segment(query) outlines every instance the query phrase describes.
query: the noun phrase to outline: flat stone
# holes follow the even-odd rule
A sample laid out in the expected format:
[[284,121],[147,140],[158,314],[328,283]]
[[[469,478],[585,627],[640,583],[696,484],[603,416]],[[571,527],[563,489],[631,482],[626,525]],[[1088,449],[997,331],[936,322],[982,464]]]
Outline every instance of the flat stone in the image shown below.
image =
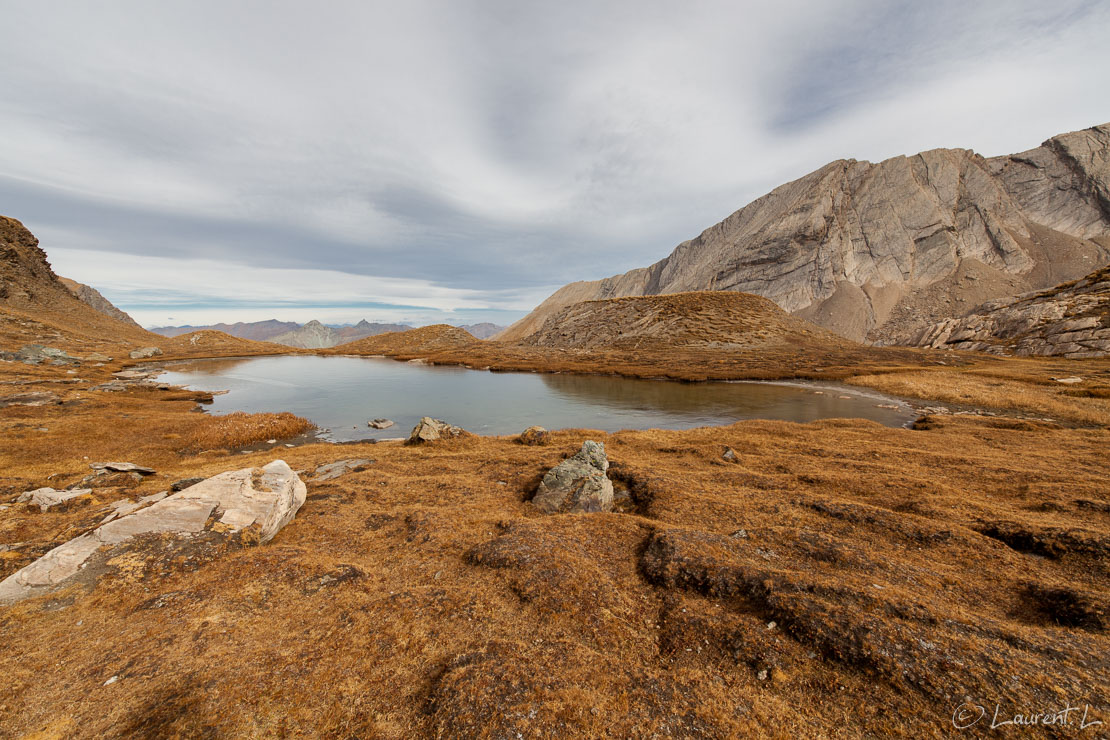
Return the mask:
[[[220,474],[175,494],[155,501],[149,506],[103,524],[96,529],[67,542],[0,582],[0,604],[10,604],[45,593],[66,583],[78,573],[99,549],[121,547],[140,535],[165,533],[177,536],[176,542],[184,543],[203,532],[214,537],[228,537],[248,527],[258,527],[258,544],[266,543],[293,518],[306,499],[306,486],[284,461],[276,460],[262,468],[249,468]],[[218,515],[219,528],[213,528],[212,515]]]
[[57,404],[61,403],[61,399],[55,394],[47,391],[29,391],[0,398],[0,408],[7,406],[29,406],[33,407]]
[[394,426],[395,422],[389,419],[379,418],[368,422],[368,427],[376,429],[385,429]]
[[330,480],[352,472],[363,470],[374,464],[376,460],[361,458],[363,459],[350,459],[332,462],[320,466],[316,468],[313,482],[320,482]]
[[45,487],[24,493],[17,499],[17,503],[28,503],[39,506],[40,510],[44,512],[53,507],[77,497],[92,493],[91,489],[83,488],[64,490],[56,490],[49,487]]
[[97,462],[95,463],[90,463],[90,467],[95,470],[104,470],[118,472],[134,472],[144,476],[154,474],[156,471],[150,468],[141,466],[127,462]]

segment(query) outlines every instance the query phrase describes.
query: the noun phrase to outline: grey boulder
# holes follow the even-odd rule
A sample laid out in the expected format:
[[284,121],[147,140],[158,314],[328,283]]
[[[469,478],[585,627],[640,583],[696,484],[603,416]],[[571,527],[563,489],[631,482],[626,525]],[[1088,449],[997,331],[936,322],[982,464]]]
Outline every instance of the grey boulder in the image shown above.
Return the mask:
[[447,438],[455,438],[468,434],[461,427],[455,426],[443,421],[429,417],[422,417],[418,423],[413,429],[406,444],[415,445]]
[[542,480],[532,500],[533,505],[543,513],[586,513],[612,510],[614,493],[612,483],[605,474],[609,466],[603,444],[587,440],[576,454],[549,470]]
[[66,490],[57,490],[49,487],[45,487],[24,493],[17,499],[17,503],[28,503],[39,506],[41,512],[45,512],[50,508],[66,502],[71,499],[91,493],[91,489],[83,488],[78,488]]

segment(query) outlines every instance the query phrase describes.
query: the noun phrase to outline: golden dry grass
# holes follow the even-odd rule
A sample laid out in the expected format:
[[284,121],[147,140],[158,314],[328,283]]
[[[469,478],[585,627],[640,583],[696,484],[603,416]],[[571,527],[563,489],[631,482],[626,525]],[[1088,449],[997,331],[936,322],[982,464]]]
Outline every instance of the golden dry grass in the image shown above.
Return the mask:
[[294,437],[315,428],[311,422],[287,412],[277,413],[253,413],[236,412],[220,416],[206,416],[183,438],[184,450],[194,452],[207,450],[226,449],[232,450],[272,439],[283,440]]
[[[870,387],[892,395],[967,406],[1020,411],[1078,424],[1110,426],[1110,375],[1100,369],[1086,375],[1080,384],[1062,384],[1051,379],[998,373],[996,369],[990,371],[930,370],[855,376],[846,381],[851,384]],[[1070,367],[1071,371],[1085,372],[1077,367]]]

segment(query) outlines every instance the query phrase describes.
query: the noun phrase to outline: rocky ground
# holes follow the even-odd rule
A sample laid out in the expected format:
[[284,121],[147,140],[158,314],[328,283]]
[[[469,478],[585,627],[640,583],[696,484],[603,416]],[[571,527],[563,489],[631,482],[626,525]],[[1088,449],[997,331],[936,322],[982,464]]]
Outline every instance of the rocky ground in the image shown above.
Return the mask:
[[1028,295],[988,303],[966,316],[949,319],[922,330],[903,343],[911,345],[938,348],[944,347],[1001,354],[1060,356],[1072,358],[1107,356],[1110,352],[1110,267],[1104,267],[1079,280]]

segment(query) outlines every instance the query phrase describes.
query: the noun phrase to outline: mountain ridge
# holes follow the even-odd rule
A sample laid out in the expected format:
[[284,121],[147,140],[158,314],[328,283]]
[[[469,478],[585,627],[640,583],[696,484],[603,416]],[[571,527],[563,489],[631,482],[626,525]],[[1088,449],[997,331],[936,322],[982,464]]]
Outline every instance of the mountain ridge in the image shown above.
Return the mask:
[[1110,260],[1110,123],[1054,137],[1029,151],[987,159],[966,149],[936,149],[873,163],[842,158],[769,192],[677,247],[655,264],[600,280],[572,282],[557,291],[530,313],[494,338],[517,341],[541,329],[543,322],[562,307],[586,300],[707,290],[750,292],[770,298],[784,309],[851,339],[895,344],[928,324],[962,314],[981,303],[1079,278]]

